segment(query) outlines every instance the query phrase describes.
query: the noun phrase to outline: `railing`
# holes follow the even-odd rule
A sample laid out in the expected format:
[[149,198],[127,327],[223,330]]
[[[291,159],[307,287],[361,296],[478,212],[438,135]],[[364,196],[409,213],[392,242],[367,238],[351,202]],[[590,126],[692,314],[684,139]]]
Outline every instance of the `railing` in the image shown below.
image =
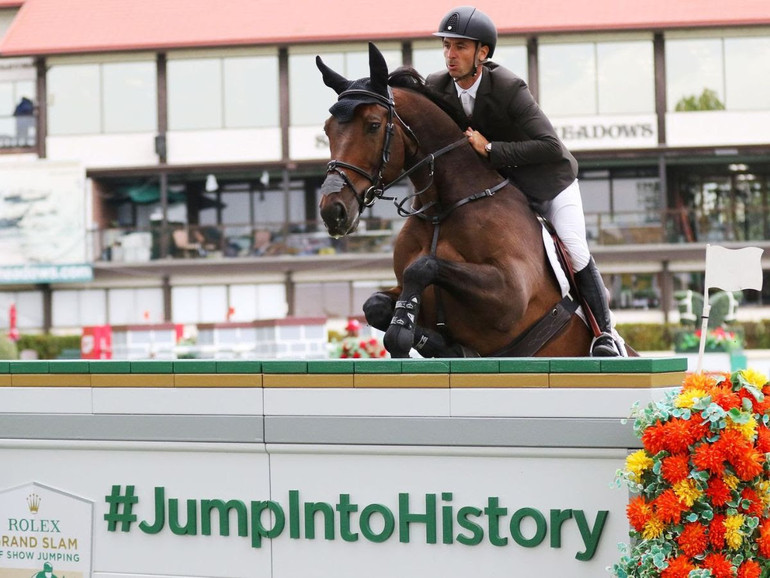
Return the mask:
[[[389,253],[404,219],[363,219],[357,232],[340,239],[331,239],[321,222],[281,223],[205,226],[169,223],[164,227],[158,224],[146,229],[118,228],[103,229],[94,233],[94,253],[96,261],[132,262],[164,259],[236,258],[266,256],[281,256],[330,255],[344,253]],[[593,246],[665,244],[704,242],[764,240],[768,238],[768,216],[762,211],[746,212],[739,221],[722,212],[707,215],[685,210],[665,210],[586,214],[586,227],[589,244]]]
[[18,116],[0,116],[0,150],[4,149],[27,148],[36,146],[36,119],[34,115],[22,115]]

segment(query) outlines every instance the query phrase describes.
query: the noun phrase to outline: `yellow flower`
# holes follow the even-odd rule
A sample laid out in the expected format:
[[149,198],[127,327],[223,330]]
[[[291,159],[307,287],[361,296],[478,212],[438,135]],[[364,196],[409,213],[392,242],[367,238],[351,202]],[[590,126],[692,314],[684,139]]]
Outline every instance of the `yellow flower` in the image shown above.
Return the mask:
[[673,489],[680,501],[688,507],[692,507],[694,503],[702,494],[695,481],[691,479],[685,479],[673,485]]
[[703,389],[697,388],[684,390],[675,398],[674,403],[675,406],[681,408],[691,408],[695,404],[696,400],[701,399],[707,396],[706,392]]
[[661,521],[654,517],[651,517],[649,521],[645,524],[643,529],[642,534],[643,539],[648,540],[656,538],[661,536],[664,530],[664,525]]
[[[726,422],[726,429],[731,429],[738,430],[748,441],[752,441],[756,438],[757,424],[755,419],[752,414],[746,423],[737,423],[730,419]],[[745,416],[745,412],[741,412],[741,416]]]
[[757,492],[759,497],[762,502],[764,508],[770,506],[770,480],[764,480],[759,483],[757,487]]
[[744,516],[740,514],[731,516],[727,516],[724,522],[725,532],[725,540],[728,547],[734,550],[741,546],[743,539],[743,534],[739,531],[744,521]]
[[739,479],[735,475],[731,474],[726,474],[722,477],[725,484],[729,489],[734,490],[736,489],[739,483]]
[[635,480],[639,481],[643,472],[653,466],[653,460],[647,455],[646,451],[642,449],[630,454],[626,459],[626,468],[633,476]]
[[763,374],[753,369],[745,369],[740,372],[743,378],[755,387],[761,389],[768,381],[767,377]]

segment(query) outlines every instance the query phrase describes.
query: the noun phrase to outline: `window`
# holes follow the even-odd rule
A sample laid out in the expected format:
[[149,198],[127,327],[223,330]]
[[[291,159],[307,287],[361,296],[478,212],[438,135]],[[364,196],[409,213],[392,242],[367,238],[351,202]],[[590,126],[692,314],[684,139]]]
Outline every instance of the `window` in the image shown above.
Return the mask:
[[35,70],[31,63],[17,59],[6,59],[0,67],[0,148],[25,147],[33,147],[36,142],[36,120],[34,108],[36,99],[35,80]]
[[694,38],[669,38],[666,42],[667,106],[669,111],[713,110],[756,111],[770,109],[770,37],[737,36],[733,37]]
[[274,127],[279,125],[278,64],[277,55],[264,55],[179,59],[168,60],[167,68],[168,84],[169,130],[194,130]]
[[48,73],[48,123],[49,133],[54,136],[63,135],[144,132],[156,131],[157,115],[156,96],[157,92],[156,69],[154,61],[82,64],[53,64]]
[[[315,59],[321,48],[311,51],[303,50],[290,53],[289,60],[289,69],[291,126],[321,126],[329,115],[328,110],[337,98],[334,92],[323,83],[321,74],[316,65]],[[345,51],[320,53],[323,62],[332,69],[347,78],[353,80],[370,76],[368,49],[362,47]],[[391,71],[402,64],[401,50],[379,47]]]
[[637,114],[654,113],[654,69],[653,46],[651,40],[623,40],[619,41],[561,43],[543,42],[539,48],[540,103],[547,114],[554,116],[579,116]]

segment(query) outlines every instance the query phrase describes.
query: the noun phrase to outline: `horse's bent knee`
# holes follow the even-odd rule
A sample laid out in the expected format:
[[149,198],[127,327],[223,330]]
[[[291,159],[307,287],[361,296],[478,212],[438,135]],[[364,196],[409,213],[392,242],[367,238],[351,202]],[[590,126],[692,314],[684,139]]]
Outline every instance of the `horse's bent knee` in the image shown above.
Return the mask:
[[378,292],[371,295],[366,301],[363,306],[363,311],[368,324],[381,331],[386,331],[393,316],[394,308],[394,300],[387,293]]
[[438,273],[438,261],[434,256],[426,255],[417,259],[408,266],[404,271],[404,282],[418,284],[425,286],[433,283]]

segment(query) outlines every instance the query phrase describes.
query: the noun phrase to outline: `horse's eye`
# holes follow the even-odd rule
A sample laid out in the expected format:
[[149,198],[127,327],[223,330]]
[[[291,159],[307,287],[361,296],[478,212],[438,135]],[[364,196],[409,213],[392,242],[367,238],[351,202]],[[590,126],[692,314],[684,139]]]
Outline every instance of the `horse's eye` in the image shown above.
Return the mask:
[[371,123],[370,123],[368,128],[368,132],[373,134],[374,133],[378,132],[381,126],[381,122],[373,122]]

